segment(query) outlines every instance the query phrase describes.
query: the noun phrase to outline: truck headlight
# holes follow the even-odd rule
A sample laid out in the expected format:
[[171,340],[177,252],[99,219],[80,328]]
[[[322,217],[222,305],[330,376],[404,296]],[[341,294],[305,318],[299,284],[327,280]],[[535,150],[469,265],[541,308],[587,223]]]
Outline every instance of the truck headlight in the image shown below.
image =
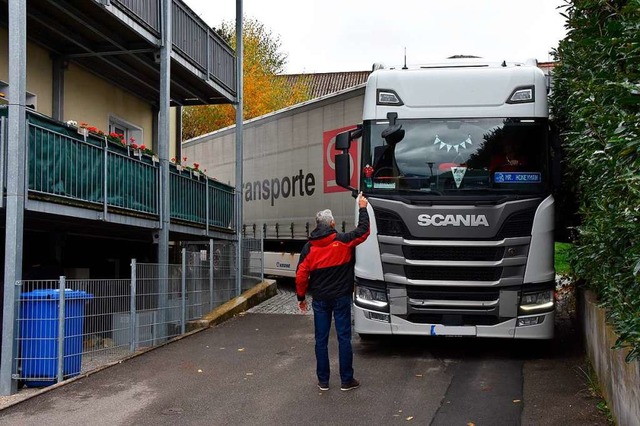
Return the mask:
[[553,290],[545,290],[540,292],[528,293],[524,293],[521,298],[520,305],[520,310],[524,313],[528,313],[545,310],[550,310],[554,305],[554,294]]
[[361,286],[356,286],[356,301],[365,306],[369,306],[380,309],[381,308],[386,308],[388,305],[386,292],[379,290]]

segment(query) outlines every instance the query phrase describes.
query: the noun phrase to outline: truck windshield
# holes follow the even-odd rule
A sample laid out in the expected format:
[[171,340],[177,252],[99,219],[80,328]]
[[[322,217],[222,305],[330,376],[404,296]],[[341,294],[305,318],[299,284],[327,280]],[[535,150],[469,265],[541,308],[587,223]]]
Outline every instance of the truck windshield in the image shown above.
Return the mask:
[[388,145],[380,134],[389,126],[387,121],[365,122],[364,127],[361,185],[367,192],[380,193],[417,192],[441,195],[459,195],[479,193],[520,194],[539,194],[547,189],[548,154],[547,119],[482,118],[478,119],[422,119],[398,120],[405,132],[404,137],[395,145]]

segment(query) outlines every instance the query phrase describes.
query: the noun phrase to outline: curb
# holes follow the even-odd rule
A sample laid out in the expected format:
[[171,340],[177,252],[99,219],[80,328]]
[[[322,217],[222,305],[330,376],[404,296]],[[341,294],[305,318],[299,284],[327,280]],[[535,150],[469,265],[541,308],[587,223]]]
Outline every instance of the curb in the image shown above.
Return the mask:
[[212,311],[208,314],[204,315],[202,319],[193,321],[187,323],[187,332],[214,326],[223,322],[242,312],[243,312],[276,295],[277,291],[276,280],[265,280],[252,288],[246,291],[239,296],[230,300]]
[[187,329],[186,333],[173,338],[156,346],[139,350],[134,353],[127,356],[120,360],[109,363],[87,372],[63,381],[43,388],[21,399],[11,402],[0,408],[0,412],[10,407],[14,406],[38,396],[87,377],[111,367],[121,364],[129,360],[197,333],[219,324],[247,310],[276,295],[277,291],[277,281],[265,279],[264,281],[244,292],[239,296],[232,299],[205,315],[201,320],[193,321],[187,323]]

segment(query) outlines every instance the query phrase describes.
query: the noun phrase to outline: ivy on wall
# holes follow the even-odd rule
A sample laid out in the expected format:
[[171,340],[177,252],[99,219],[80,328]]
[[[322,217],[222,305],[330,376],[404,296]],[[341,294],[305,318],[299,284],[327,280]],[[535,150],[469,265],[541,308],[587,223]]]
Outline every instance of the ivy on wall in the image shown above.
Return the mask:
[[551,109],[562,135],[566,169],[564,184],[574,193],[577,200],[580,224],[577,228],[575,246],[570,260],[574,276],[595,291],[619,337],[616,348],[629,347],[627,361],[640,359],[640,0],[567,0],[566,6],[562,8],[566,19],[567,37],[561,41],[555,54],[558,65],[554,71],[554,86],[551,98]]

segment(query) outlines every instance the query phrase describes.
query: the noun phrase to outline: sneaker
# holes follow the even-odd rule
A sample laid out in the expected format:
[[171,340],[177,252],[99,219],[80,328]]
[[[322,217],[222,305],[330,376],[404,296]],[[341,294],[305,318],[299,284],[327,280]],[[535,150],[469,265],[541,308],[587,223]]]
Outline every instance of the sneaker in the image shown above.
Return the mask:
[[357,379],[352,379],[350,382],[344,383],[341,385],[341,390],[343,391],[347,391],[355,389],[359,387],[360,385],[359,381],[355,380]]
[[318,382],[318,388],[323,391],[325,391],[329,390],[329,384],[327,383]]

